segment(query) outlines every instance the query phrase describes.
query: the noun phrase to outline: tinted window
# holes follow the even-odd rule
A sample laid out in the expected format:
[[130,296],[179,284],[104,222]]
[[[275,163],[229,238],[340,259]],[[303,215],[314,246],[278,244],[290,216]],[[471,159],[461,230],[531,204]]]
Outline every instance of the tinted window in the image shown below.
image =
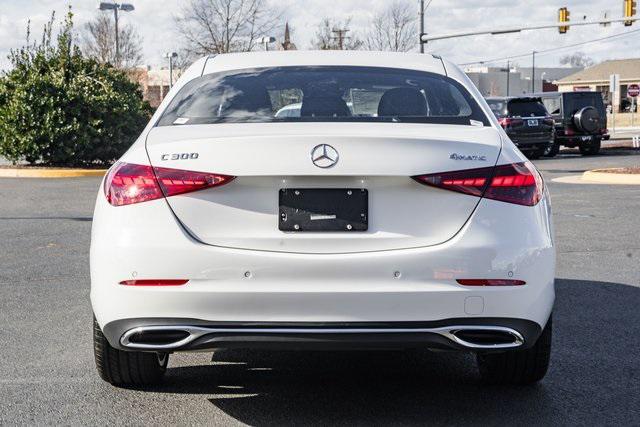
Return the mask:
[[509,115],[516,117],[543,117],[547,115],[547,111],[541,101],[531,100],[511,100],[508,107]]
[[506,114],[506,108],[507,104],[505,100],[487,99],[486,101],[491,109],[495,116],[499,118],[505,116]]
[[196,78],[185,85],[171,102],[158,122],[159,126],[174,125],[231,122],[352,121],[376,121],[459,124],[471,125],[474,120],[489,126],[488,120],[478,105],[462,85],[447,77],[437,74],[401,69],[366,67],[278,67],[244,70],[212,74]]
[[565,115],[570,116],[584,107],[591,106],[596,108],[602,117],[605,117],[605,112],[601,94],[591,92],[593,93],[573,93],[565,95],[564,106]]
[[551,98],[543,98],[543,103],[549,113],[550,114],[555,115],[560,114],[561,102],[561,98],[559,97],[555,97]]

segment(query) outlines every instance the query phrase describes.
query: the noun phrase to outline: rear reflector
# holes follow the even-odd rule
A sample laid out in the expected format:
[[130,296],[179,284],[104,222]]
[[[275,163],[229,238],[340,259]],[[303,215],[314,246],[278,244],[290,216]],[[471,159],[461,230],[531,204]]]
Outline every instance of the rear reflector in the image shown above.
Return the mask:
[[133,286],[178,286],[186,284],[189,280],[181,279],[142,279],[140,280],[125,280],[120,282],[120,285]]
[[460,284],[466,286],[521,286],[526,284],[526,282],[521,280],[495,279],[457,279],[456,281]]
[[491,167],[423,175],[411,177],[422,184],[480,197],[484,197],[495,200],[522,205],[532,206],[538,203],[543,194],[543,182],[539,173],[530,162],[525,162]]
[[209,173],[188,171],[168,168],[153,168],[149,166],[118,162],[110,170],[105,180],[104,189],[107,200],[114,206],[119,206],[138,203],[191,192],[222,185],[234,180],[233,176]]

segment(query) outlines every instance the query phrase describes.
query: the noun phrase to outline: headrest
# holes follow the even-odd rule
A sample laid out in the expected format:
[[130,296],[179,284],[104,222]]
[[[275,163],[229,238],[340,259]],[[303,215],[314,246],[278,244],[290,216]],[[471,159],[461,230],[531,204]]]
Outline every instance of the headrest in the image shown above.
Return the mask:
[[351,112],[346,103],[341,97],[336,96],[334,97],[304,97],[301,108],[301,117],[346,117],[351,116]]
[[380,100],[378,107],[378,116],[425,116],[429,113],[424,95],[419,90],[411,88],[395,88],[386,91]]

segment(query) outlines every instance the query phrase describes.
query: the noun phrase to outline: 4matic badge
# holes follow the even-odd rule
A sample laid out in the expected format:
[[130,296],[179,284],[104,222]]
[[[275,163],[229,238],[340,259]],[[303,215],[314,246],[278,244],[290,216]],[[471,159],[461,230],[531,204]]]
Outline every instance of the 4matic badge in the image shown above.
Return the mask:
[[482,161],[487,161],[487,159],[485,155],[466,155],[462,154],[452,153],[449,158],[453,160],[461,160]]

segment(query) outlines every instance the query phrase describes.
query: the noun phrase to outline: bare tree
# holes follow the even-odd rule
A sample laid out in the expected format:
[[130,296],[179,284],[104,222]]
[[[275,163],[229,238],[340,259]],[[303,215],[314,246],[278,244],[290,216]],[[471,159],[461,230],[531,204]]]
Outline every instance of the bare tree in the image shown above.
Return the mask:
[[370,30],[366,38],[366,46],[368,50],[397,51],[405,52],[410,50],[417,45],[418,38],[417,21],[417,16],[408,3],[396,1],[391,4],[382,12],[374,16]]
[[258,44],[259,38],[271,34],[281,17],[280,13],[268,7],[265,0],[190,0],[183,5],[179,15],[175,18],[178,30],[184,41],[184,50],[194,55],[199,56],[208,54],[247,51],[253,50]]
[[363,42],[359,37],[357,33],[352,33],[349,27],[351,22],[351,18],[341,21],[325,17],[318,26],[314,38],[311,43],[312,48],[322,50],[357,50],[363,47]]
[[574,53],[565,55],[566,56],[561,57],[560,62],[561,65],[565,65],[569,64],[573,67],[589,67],[595,64],[593,60],[583,52],[579,51]]
[[116,49],[115,24],[111,15],[103,13],[99,13],[93,20],[85,24],[85,28],[82,34],[81,45],[81,49],[86,55],[94,58],[101,63],[109,63],[118,68],[132,68],[143,63],[142,44],[142,39],[132,25],[120,22],[118,31],[119,39],[119,54],[116,59]]

